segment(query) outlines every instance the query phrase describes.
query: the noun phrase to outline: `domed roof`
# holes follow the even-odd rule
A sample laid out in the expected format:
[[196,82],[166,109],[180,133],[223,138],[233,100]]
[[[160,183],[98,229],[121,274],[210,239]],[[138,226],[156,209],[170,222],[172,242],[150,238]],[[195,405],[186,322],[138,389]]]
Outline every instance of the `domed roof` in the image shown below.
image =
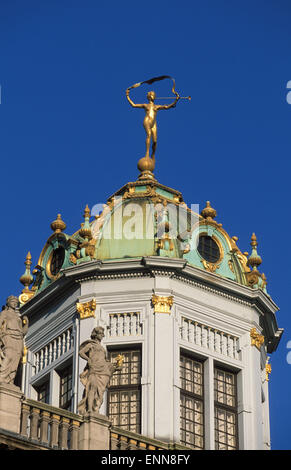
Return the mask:
[[[62,232],[66,227],[59,214],[57,218],[50,226],[54,232],[49,238],[42,251],[36,268],[33,272],[35,278],[30,292],[26,281],[24,297],[29,300],[36,292],[41,291],[61,276],[63,271],[68,267],[93,260],[117,260],[129,258],[141,258],[152,256],[183,259],[190,265],[250,287],[263,289],[266,293],[266,277],[256,269],[262,260],[257,253],[257,242],[254,234],[252,238],[252,255],[247,259],[248,253],[242,253],[236,244],[238,237],[230,237],[220,223],[216,222],[216,212],[208,200],[200,215],[186,205],[180,192],[161,184],[148,174],[134,182],[128,183],[110,197],[100,213],[93,214],[94,221],[87,205],[84,214],[85,220],[80,229],[71,236]],[[26,272],[26,276],[22,280],[27,280],[30,273]]]

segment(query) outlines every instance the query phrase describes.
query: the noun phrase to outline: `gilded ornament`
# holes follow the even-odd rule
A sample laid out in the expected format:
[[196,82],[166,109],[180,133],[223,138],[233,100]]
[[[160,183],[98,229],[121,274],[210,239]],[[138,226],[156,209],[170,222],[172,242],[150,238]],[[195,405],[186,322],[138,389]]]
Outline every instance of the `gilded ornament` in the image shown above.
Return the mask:
[[35,292],[30,290],[29,286],[33,281],[33,277],[31,273],[31,264],[32,264],[31,260],[31,256],[30,252],[28,252],[26,258],[25,263],[24,263],[26,267],[25,272],[20,278],[20,282],[24,285],[24,290],[23,288],[22,292],[19,297],[19,302],[22,304],[26,303],[29,300],[34,296]]
[[161,296],[153,295],[152,298],[152,303],[154,307],[154,312],[157,313],[165,313],[170,314],[171,312],[171,308],[173,304],[173,296]]
[[271,364],[269,364],[269,358],[267,358],[266,366],[265,367],[266,377],[266,381],[269,381],[269,374],[271,373],[272,369]]
[[66,226],[65,222],[61,219],[61,214],[58,214],[57,217],[57,219],[51,223],[51,229],[56,233],[61,233],[64,229],[65,231]]
[[260,349],[262,345],[264,342],[264,336],[257,332],[256,329],[257,328],[252,328],[250,332],[251,341],[251,345],[254,346],[260,351]]
[[[155,167],[155,155],[157,143],[157,127],[156,118],[159,110],[166,110],[175,107],[181,96],[175,91],[175,81],[172,77],[163,75],[165,76],[156,77],[149,80],[137,83],[127,88],[126,93],[126,97],[129,103],[132,107],[144,109],[145,113],[143,124],[146,134],[146,155],[138,161],[138,169],[142,172],[138,179],[154,179],[153,171]],[[130,90],[136,88],[145,83],[150,84],[164,79],[167,78],[171,79],[173,82],[172,92],[174,93],[175,97],[174,101],[168,105],[157,105],[155,102],[156,96],[154,91],[149,91],[147,94],[148,103],[138,104],[134,103],[130,97]],[[150,153],[150,146],[152,142],[151,156]]]
[[220,265],[219,263],[212,263],[205,261],[207,260],[202,259],[201,261],[203,265],[206,270],[212,273],[216,272],[217,269],[219,269]]
[[214,221],[212,220],[216,217],[217,213],[215,209],[211,207],[210,202],[211,201],[207,201],[206,204],[206,206],[201,212],[202,217],[209,221]]
[[93,300],[83,303],[77,302],[76,307],[81,319],[87,319],[85,318],[95,317],[96,304],[96,300],[95,299],[91,299]]

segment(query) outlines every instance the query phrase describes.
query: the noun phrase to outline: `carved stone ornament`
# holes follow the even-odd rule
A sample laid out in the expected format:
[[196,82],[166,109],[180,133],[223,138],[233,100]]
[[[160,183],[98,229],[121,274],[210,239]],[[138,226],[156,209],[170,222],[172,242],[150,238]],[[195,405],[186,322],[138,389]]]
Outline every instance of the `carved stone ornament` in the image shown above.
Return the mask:
[[260,334],[256,331],[256,328],[252,328],[250,332],[251,341],[251,345],[254,346],[260,351],[260,349],[261,347],[264,342],[264,336]]
[[171,308],[173,304],[173,296],[161,296],[153,295],[152,298],[152,303],[154,307],[154,312],[157,313],[165,313],[170,314],[171,312]]
[[93,300],[83,303],[77,302],[76,307],[81,319],[87,319],[85,318],[95,317],[96,304],[96,300],[95,299],[91,299]]

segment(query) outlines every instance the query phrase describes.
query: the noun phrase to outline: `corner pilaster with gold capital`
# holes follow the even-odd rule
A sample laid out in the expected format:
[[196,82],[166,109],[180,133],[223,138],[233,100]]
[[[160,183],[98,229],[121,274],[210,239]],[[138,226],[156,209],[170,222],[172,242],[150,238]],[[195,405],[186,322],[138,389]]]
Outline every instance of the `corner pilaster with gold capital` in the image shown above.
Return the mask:
[[154,294],[153,293],[151,301],[154,308],[154,313],[159,313],[170,314],[171,312],[171,308],[173,304],[173,296],[161,296]]
[[96,299],[93,298],[91,301],[85,302],[84,303],[78,302],[76,304],[76,308],[78,313],[81,320],[93,317],[95,317],[96,303]]

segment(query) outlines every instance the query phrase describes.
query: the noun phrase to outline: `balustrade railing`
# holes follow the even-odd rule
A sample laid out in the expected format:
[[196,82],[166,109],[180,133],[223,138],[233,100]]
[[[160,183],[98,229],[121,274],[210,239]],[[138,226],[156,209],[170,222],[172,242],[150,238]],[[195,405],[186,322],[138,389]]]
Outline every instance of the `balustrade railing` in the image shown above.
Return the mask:
[[33,441],[37,441],[41,445],[51,448],[67,450],[66,449],[74,450],[78,449],[79,430],[80,426],[83,421],[83,417],[79,415],[36,401],[27,399],[22,402],[20,432],[21,436],[28,438]]
[[225,356],[236,359],[240,359],[239,354],[239,338],[233,335],[190,319],[183,317],[180,332],[180,336],[182,340],[192,343],[201,347],[207,349],[217,352]]

